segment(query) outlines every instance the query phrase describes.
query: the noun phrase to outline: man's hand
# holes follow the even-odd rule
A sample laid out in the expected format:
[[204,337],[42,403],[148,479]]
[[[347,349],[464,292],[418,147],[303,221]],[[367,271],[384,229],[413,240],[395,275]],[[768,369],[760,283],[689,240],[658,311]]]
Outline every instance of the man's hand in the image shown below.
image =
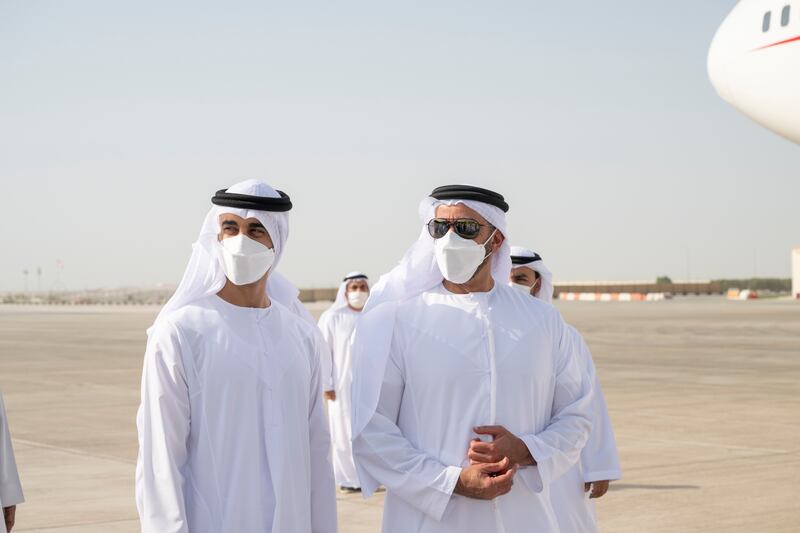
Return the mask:
[[333,389],[329,391],[324,391],[323,396],[325,400],[334,401],[336,400],[336,393]]
[[499,462],[484,464],[474,464],[462,470],[455,488],[453,492],[470,498],[484,500],[491,500],[510,491],[513,485],[513,479],[517,469],[506,457]]
[[476,434],[483,435],[489,435],[493,437],[492,442],[485,442],[474,438],[470,443],[468,457],[472,463],[497,463],[505,457],[509,459],[512,464],[523,466],[535,465],[536,463],[525,443],[502,426],[481,426],[473,428]]
[[13,527],[15,523],[15,517],[16,505],[8,507],[3,509],[3,515],[5,523],[6,530],[11,533]]
[[590,482],[585,483],[584,491],[588,493],[591,488],[590,500],[591,499],[599,498],[605,495],[609,488],[610,481],[606,480]]

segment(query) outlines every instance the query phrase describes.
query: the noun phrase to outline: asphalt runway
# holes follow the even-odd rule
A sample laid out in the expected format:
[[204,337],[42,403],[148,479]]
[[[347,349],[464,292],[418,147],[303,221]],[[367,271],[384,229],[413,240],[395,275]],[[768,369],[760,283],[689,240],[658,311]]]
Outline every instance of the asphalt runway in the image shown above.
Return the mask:
[[[798,482],[800,478],[800,303],[782,300],[741,301],[696,297],[662,302],[601,303],[558,302],[564,317],[581,330],[592,348],[617,436],[624,476],[597,505],[603,532],[796,532],[800,521]],[[158,309],[151,307],[49,307],[0,306],[0,376],[27,502],[18,508],[16,532],[138,532],[133,492],[134,465],[137,451],[135,422],[145,331]],[[379,532],[382,497],[364,501],[358,495],[338,496],[341,533]],[[316,314],[324,307],[311,305]]]

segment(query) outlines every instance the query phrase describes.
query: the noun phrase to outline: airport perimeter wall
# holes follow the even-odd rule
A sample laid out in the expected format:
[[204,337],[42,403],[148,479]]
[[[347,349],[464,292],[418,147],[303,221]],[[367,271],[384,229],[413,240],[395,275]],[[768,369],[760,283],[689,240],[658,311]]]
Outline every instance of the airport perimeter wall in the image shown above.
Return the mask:
[[643,294],[702,295],[720,295],[724,293],[722,283],[715,281],[697,282],[652,283],[642,282],[591,282],[569,283],[556,283],[554,297],[558,298],[560,294],[582,294],[586,293],[597,294]]
[[[623,300],[648,299],[648,294],[655,299],[660,295],[667,297],[678,295],[723,295],[731,287],[783,294],[787,294],[791,289],[796,298],[800,299],[800,247],[793,251],[793,279],[720,280],[696,282],[653,283],[645,282],[568,282],[555,284],[555,298],[590,301],[592,294],[599,300]],[[0,293],[0,304],[81,305],[163,305],[171,295],[175,288],[160,287],[151,289],[141,288],[101,289],[80,291],[14,292]],[[337,288],[311,288],[300,290],[299,298],[303,303],[335,300]]]

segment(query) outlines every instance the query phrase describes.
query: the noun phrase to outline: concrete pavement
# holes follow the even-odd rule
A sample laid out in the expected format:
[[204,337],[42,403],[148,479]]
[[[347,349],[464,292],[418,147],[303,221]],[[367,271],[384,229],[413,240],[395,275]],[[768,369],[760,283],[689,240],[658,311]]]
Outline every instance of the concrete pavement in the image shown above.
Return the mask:
[[[800,475],[800,305],[786,301],[729,302],[720,298],[687,298],[664,302],[636,303],[558,303],[563,315],[583,332],[595,357],[617,435],[625,477],[597,505],[602,528],[605,532],[795,532],[800,515],[796,486]],[[4,393],[27,502],[18,508],[16,532],[138,532],[133,493],[133,474],[137,450],[135,420],[145,330],[158,309],[147,307],[95,307],[55,308],[0,306],[0,387]],[[365,502],[358,495],[339,496],[340,531],[346,533],[379,532],[382,495]]]

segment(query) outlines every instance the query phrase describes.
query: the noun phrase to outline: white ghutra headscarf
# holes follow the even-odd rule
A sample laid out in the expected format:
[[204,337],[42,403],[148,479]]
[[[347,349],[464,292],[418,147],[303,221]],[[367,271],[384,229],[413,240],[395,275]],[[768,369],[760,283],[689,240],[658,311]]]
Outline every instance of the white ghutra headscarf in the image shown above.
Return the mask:
[[348,306],[347,293],[347,287],[350,282],[357,279],[362,279],[368,282],[368,277],[360,271],[355,271],[347,274],[339,286],[336,297],[333,304],[328,309],[322,313],[320,320],[322,320],[322,316],[333,313]]
[[400,261],[389,273],[383,275],[371,290],[370,297],[365,307],[366,312],[386,302],[399,302],[431,289],[442,282],[444,278],[437,265],[434,252],[434,240],[428,232],[427,223],[435,216],[436,208],[441,205],[451,206],[457,204],[462,204],[478,213],[500,232],[505,238],[501,247],[490,259],[492,263],[492,275],[496,283],[507,283],[511,268],[510,249],[508,242],[508,231],[505,213],[498,207],[474,200],[438,200],[429,196],[420,201],[418,212],[422,225],[418,240],[409,248]]
[[511,268],[517,268],[526,267],[538,273],[541,279],[540,289],[535,296],[549,303],[552,303],[554,291],[553,277],[552,273],[544,264],[540,255],[532,250],[516,246],[510,247],[510,255],[516,258],[529,258],[532,260],[526,263],[514,262]]
[[[172,312],[194,302],[219,292],[227,281],[222,267],[219,251],[218,236],[220,229],[219,215],[226,213],[231,213],[245,219],[254,217],[263,224],[272,239],[275,253],[275,259],[269,273],[266,291],[271,301],[277,301],[302,318],[314,324],[312,317],[298,299],[299,292],[289,280],[276,271],[287,241],[289,232],[289,220],[287,212],[279,212],[245,209],[213,205],[205,218],[196,242],[192,246],[192,253],[182,279],[176,291],[163,307],[148,332],[148,335],[161,320]],[[257,180],[250,179],[238,183],[228,188],[226,192],[254,196],[273,198],[280,198],[280,194],[268,184]]]

